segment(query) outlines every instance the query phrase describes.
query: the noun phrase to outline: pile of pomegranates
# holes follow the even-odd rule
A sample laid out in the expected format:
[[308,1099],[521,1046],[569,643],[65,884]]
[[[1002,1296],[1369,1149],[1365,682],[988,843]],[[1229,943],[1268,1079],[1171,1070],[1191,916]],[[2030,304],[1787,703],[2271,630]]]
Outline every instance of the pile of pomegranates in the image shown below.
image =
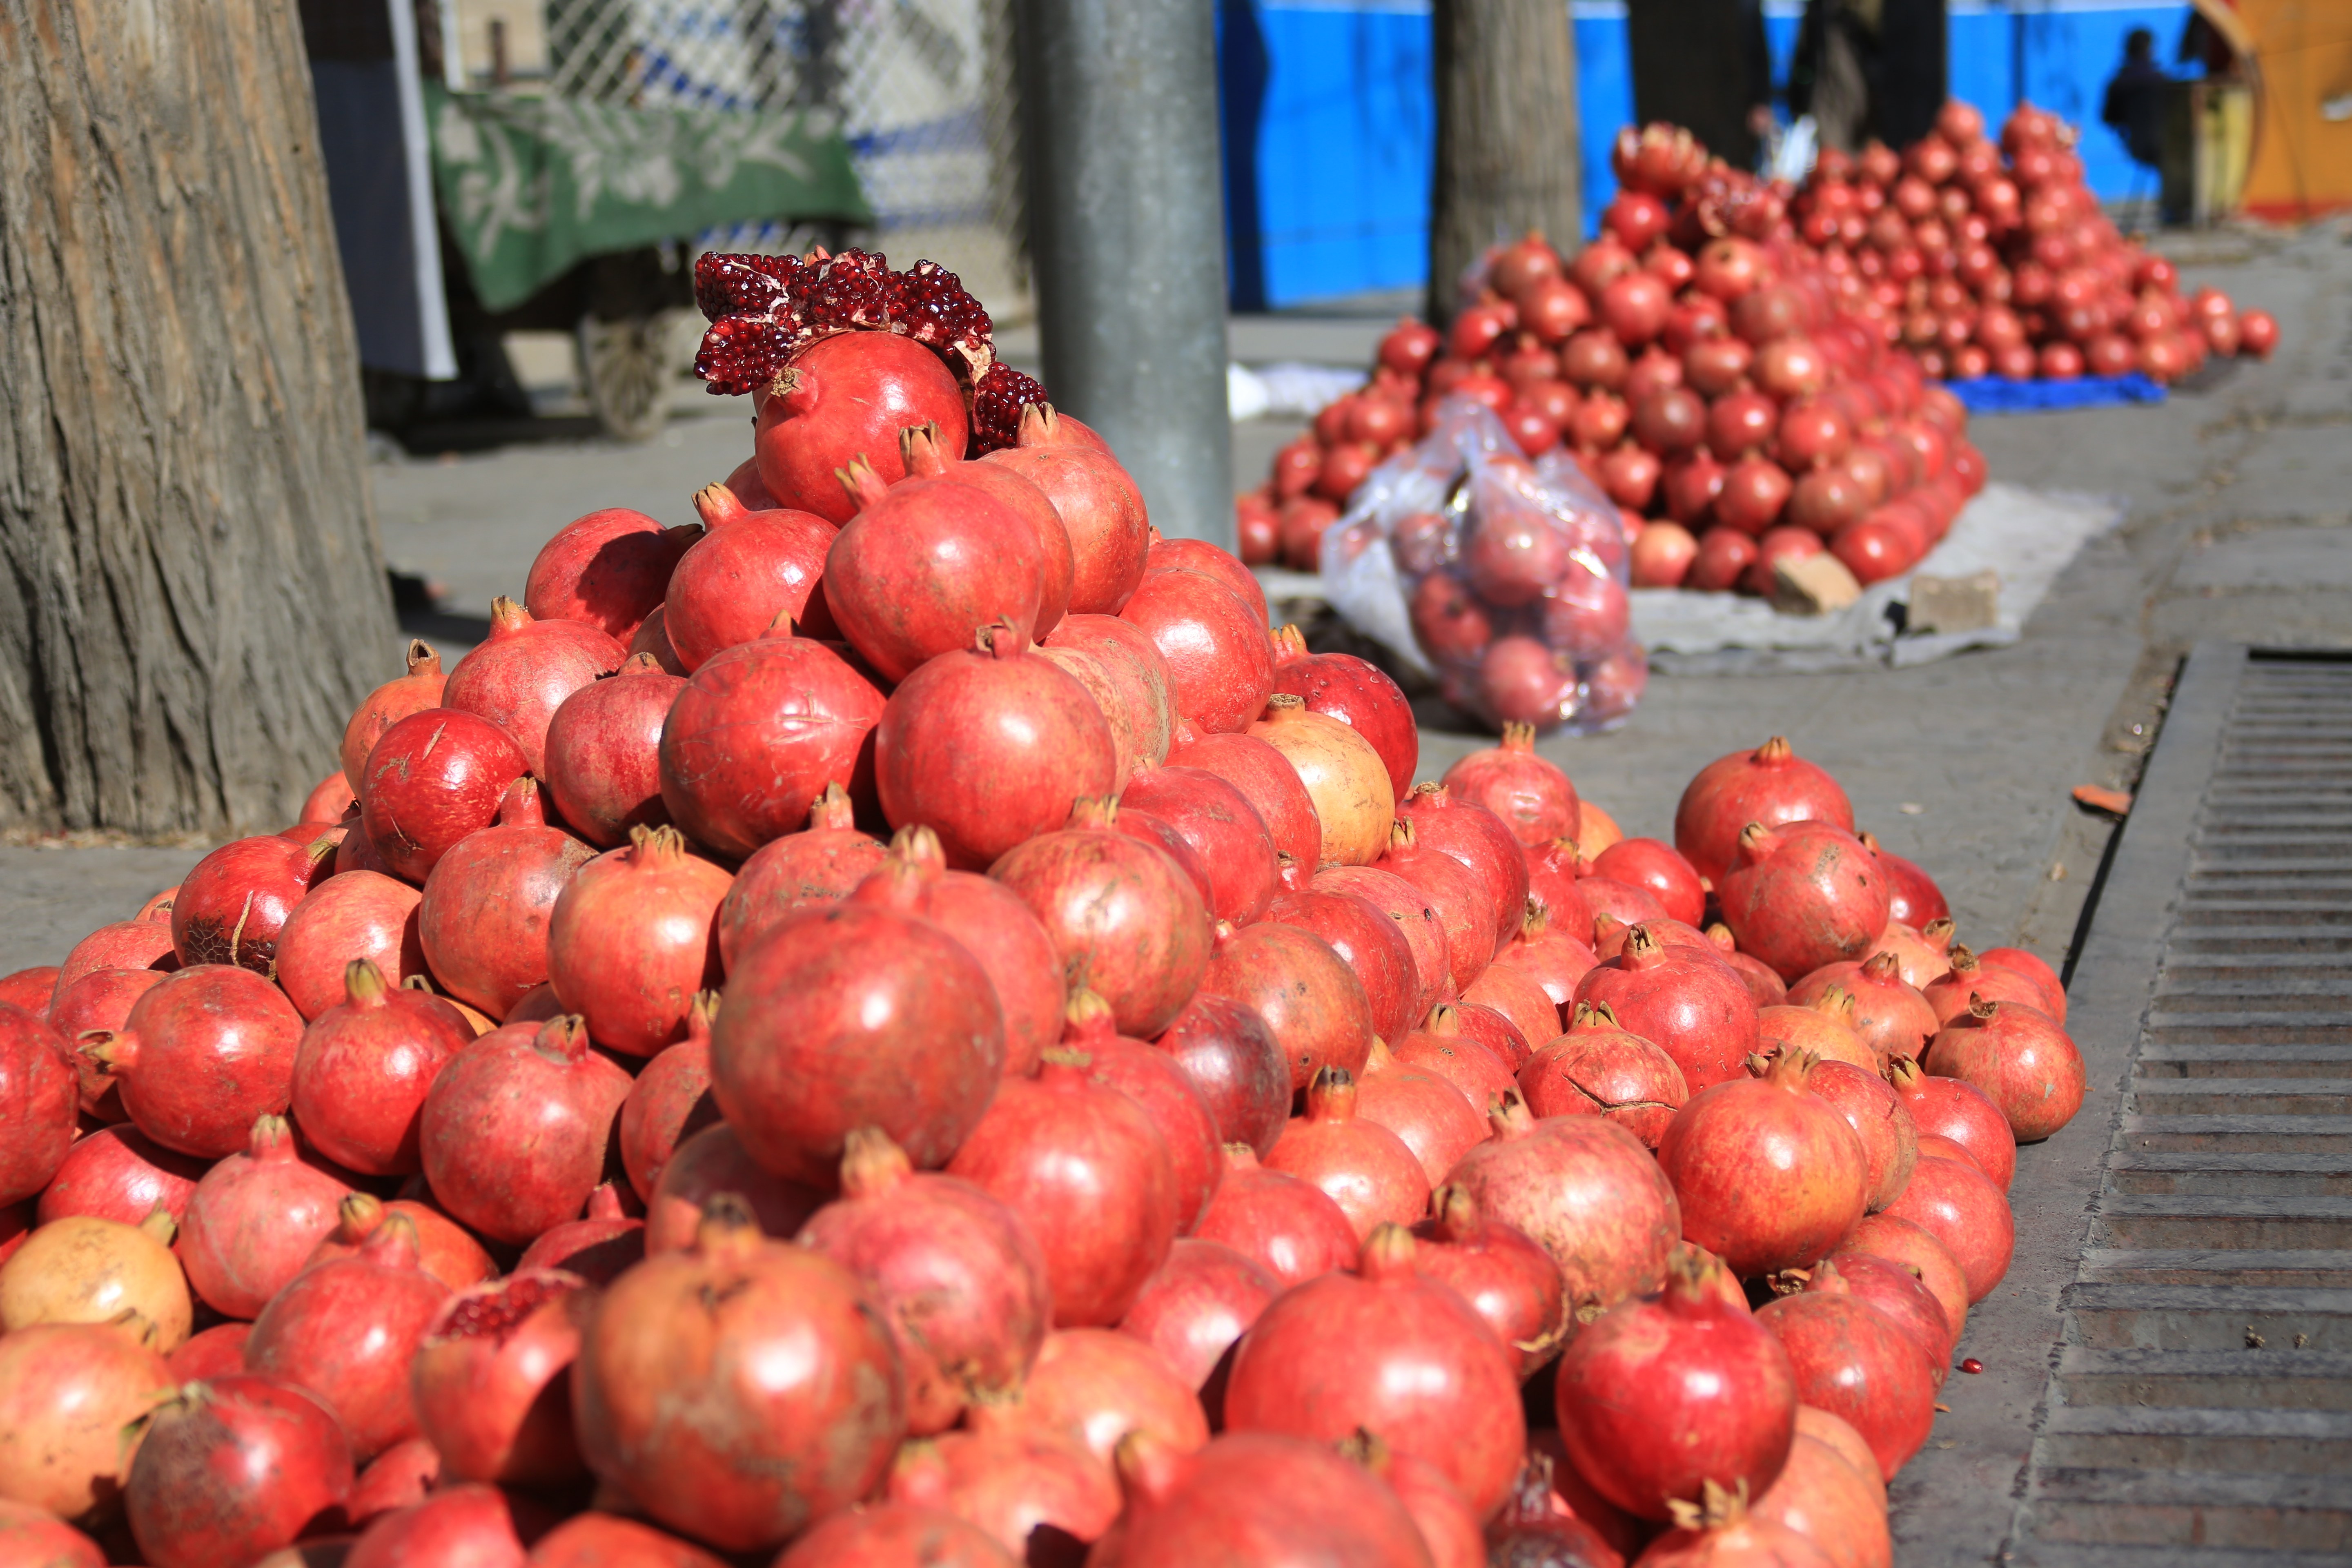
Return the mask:
[[[2084,184],[2071,126],[2022,104],[1991,141],[1978,110],[1953,100],[1932,132],[1901,153],[1876,143],[1857,157],[1826,152],[1801,188],[1761,181],[1709,157],[1686,131],[1660,124],[1622,133],[1613,156],[1621,187],[1594,241],[1566,258],[1536,235],[1497,248],[1465,281],[1462,307],[1444,332],[1408,319],[1381,342],[1368,385],[1322,409],[1309,431],[1277,454],[1270,479],[1236,500],[1243,558],[1318,571],[1325,536],[1371,474],[1434,428],[1449,398],[1490,408],[1526,458],[1572,460],[1619,508],[1633,586],[1773,595],[1778,562],[1831,552],[1864,584],[1902,574],[1926,554],[1987,478],[1959,400],[1938,383],[1994,374],[2014,380],[2141,373],[2168,383],[2216,355],[2270,353],[2277,322],[2209,287],[2183,299],[2175,266],[2119,235]],[[1478,629],[1455,598],[1477,597],[1473,561],[1448,560],[1454,592],[1412,604],[1416,634],[1433,657]],[[1415,541],[1397,534],[1400,564]]]
[[[373,1563],[1192,1563],[1216,1559],[1466,1567],[1495,1550],[1605,1565],[1760,1541],[1790,1561],[1887,1563],[1884,1481],[1923,1441],[1966,1314],[2007,1268],[2015,1146],[2063,1125],[2084,1086],[2054,978],[2026,953],[1959,947],[1931,879],[1859,836],[1837,784],[1778,740],[1709,765],[1685,792],[1672,842],[1628,837],[1521,736],[1423,782],[1411,710],[1377,668],[1279,637],[1234,556],[1153,538],[1125,470],[1080,425],[1025,405],[1012,446],[967,460],[973,400],[903,353],[913,333],[861,327],[812,338],[766,394],[758,453],[699,535],[606,510],[557,531],[497,635],[444,677],[427,650],[361,707],[351,755],[286,831],[236,841],[48,966],[0,978],[0,1512],[27,1561],[234,1567],[311,1543]],[[768,504],[824,458],[848,472],[845,515]],[[875,407],[922,418],[901,448],[868,446]],[[716,642],[688,658],[661,620]]]

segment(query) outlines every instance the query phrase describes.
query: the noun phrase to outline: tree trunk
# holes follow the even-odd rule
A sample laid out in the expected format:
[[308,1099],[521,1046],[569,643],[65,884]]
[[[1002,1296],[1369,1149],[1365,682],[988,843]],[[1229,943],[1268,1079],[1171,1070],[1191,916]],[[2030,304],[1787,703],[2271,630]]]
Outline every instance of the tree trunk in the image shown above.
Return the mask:
[[1431,231],[1429,310],[1442,323],[1456,312],[1459,276],[1488,247],[1536,229],[1568,252],[1581,243],[1580,174],[1574,44],[1568,5],[1560,0],[1436,0],[1433,19],[1437,130]]
[[146,834],[283,826],[310,784],[331,771],[347,713],[373,683],[397,673],[397,638],[367,488],[360,380],[294,0],[221,0],[148,5],[106,0],[0,0],[0,827],[123,829]]

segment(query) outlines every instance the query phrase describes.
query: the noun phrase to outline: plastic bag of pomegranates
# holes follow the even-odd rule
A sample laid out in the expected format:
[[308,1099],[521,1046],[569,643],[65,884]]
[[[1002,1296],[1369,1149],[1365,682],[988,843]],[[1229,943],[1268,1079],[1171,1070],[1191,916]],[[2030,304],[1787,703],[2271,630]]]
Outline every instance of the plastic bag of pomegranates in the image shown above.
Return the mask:
[[1322,540],[1320,566],[1328,599],[1349,624],[1434,682],[1449,702],[1496,728],[1512,721],[1587,734],[1615,727],[1630,716],[1646,684],[1647,661],[1630,627],[1627,530],[1622,516],[1572,460],[1558,453],[1529,462],[1489,408],[1465,397],[1442,403],[1424,439],[1376,468]]

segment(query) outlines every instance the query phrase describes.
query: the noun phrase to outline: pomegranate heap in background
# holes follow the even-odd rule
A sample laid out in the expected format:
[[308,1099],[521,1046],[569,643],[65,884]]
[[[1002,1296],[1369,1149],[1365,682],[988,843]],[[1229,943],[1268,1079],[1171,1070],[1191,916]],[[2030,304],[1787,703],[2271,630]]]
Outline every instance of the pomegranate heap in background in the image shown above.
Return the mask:
[[1930,377],[2068,380],[2138,372],[2165,384],[2199,370],[2209,354],[2268,356],[2277,342],[2277,323],[2266,310],[2238,311],[2227,295],[2208,285],[2183,298],[2175,264],[2120,235],[2085,184],[2074,126],[2044,110],[2021,103],[2005,121],[1998,143],[1987,138],[1980,111],[1956,100],[1944,105],[1935,130],[1899,154],[1875,142],[1856,158],[1826,151],[1790,205],[1801,238],[1857,283],[1866,313],[1912,350]]
[[1411,710],[1379,669],[1270,634],[1249,574],[1223,552],[1153,539],[1124,469],[1079,425],[1024,402],[1012,445],[967,461],[985,396],[901,325],[954,314],[883,291],[857,324],[734,357],[762,398],[754,456],[687,530],[607,510],[559,530],[484,643],[446,673],[426,647],[351,716],[341,762],[291,828],[214,850],[176,886],[0,987],[0,1525],[8,1562],[238,1568],[301,1541],[354,1568],[412,1564],[1188,1565],[1217,1561],[1465,1568],[1486,1560],[1669,1564],[1735,1555],[1886,1568],[1885,1480],[1922,1445],[1966,1313],[2007,1267],[2015,1144],[2054,1131],[2084,1091],[2055,979],[2028,954],[1958,947],[1932,881],[1862,835],[1836,783],[1777,741],[1710,764],[1685,793],[1672,843],[1626,837],[1518,732],[1423,784]]
[[2278,329],[2263,311],[2239,314],[2211,288],[2182,301],[2172,264],[2121,239],[2100,214],[2054,117],[2021,107],[2004,132],[2010,163],[1967,104],[1951,103],[1936,132],[1900,157],[1880,146],[1853,160],[1827,155],[1801,192],[1727,168],[1678,128],[1623,132],[1614,153],[1622,190],[1603,214],[1601,237],[1566,263],[1536,236],[1493,252],[1465,281],[1465,305],[1446,334],[1408,320],[1383,340],[1370,384],[1321,411],[1311,431],[1277,455],[1271,480],[1236,502],[1244,559],[1317,570],[1322,536],[1373,468],[1419,437],[1448,395],[1492,407],[1529,457],[1567,449],[1627,515],[1634,585],[1770,594],[1778,560],[1831,551],[1865,584],[1916,565],[1987,477],[1959,403],[1933,381],[1939,375],[2116,374],[2139,366],[2169,380],[2213,352],[2268,353]]

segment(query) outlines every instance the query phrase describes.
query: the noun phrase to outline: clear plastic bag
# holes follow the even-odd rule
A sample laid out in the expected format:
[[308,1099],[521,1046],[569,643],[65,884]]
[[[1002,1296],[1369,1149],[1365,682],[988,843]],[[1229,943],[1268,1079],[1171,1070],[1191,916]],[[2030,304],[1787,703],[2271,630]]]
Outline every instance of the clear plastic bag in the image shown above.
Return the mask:
[[1321,565],[1327,597],[1349,624],[1435,681],[1449,702],[1496,727],[1510,721],[1586,734],[1615,727],[1632,713],[1647,682],[1646,658],[1631,632],[1626,532],[1622,516],[1570,459],[1556,454],[1532,464],[1521,456],[1491,410],[1465,398],[1444,403],[1425,439],[1376,468],[1322,541]]

